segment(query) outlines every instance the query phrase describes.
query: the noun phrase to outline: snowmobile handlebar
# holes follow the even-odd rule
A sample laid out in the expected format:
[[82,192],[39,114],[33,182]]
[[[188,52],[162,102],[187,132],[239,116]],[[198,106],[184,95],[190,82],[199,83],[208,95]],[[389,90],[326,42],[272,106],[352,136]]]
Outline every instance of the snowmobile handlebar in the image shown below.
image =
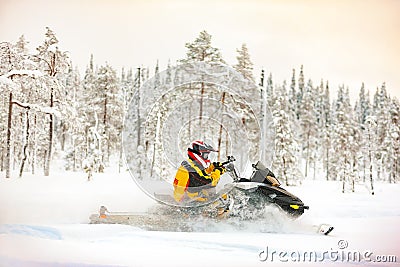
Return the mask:
[[236,160],[234,156],[228,156],[227,159],[227,161],[221,163],[221,165],[225,167],[227,171],[231,174],[231,176],[235,182],[240,180],[240,178],[237,172],[233,163]]
[[221,163],[222,167],[223,166],[235,161],[236,159],[235,160],[234,156],[228,156],[227,159],[227,161]]

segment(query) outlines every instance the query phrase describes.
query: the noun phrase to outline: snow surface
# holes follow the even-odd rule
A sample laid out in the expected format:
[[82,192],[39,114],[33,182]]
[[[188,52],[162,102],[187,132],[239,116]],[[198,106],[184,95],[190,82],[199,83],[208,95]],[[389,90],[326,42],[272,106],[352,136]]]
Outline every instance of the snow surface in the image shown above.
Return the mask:
[[[376,192],[373,197],[364,185],[358,185],[355,193],[342,194],[338,182],[306,181],[302,186],[286,188],[291,192],[299,196],[310,208],[299,220],[291,221],[282,216],[274,216],[262,222],[241,224],[240,227],[224,222],[199,222],[198,232],[166,232],[146,231],[129,225],[89,225],[89,214],[97,213],[99,206],[104,205],[111,211],[127,211],[144,212],[158,204],[139,189],[127,173],[115,173],[95,174],[93,180],[88,182],[84,173],[60,172],[47,177],[24,174],[23,178],[0,179],[0,266],[192,266],[306,266],[310,265],[321,266],[321,262],[307,261],[294,262],[288,257],[279,258],[277,253],[295,253],[314,252],[321,258],[325,252],[371,251],[373,257],[380,255],[387,256],[396,256],[397,263],[341,261],[334,261],[327,257],[322,263],[331,266],[399,266],[400,256],[399,234],[400,212],[399,203],[400,185],[376,184]],[[331,223],[336,227],[330,236],[317,235],[314,226],[320,223]],[[267,249],[271,252],[277,252],[261,262],[259,254]],[[345,243],[349,245],[346,249],[339,249],[338,245]]]

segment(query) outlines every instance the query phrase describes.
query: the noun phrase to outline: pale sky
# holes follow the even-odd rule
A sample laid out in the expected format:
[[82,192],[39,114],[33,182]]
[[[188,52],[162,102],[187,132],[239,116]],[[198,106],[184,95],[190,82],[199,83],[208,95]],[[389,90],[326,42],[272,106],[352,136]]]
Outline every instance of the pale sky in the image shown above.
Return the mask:
[[371,96],[382,83],[386,82],[388,93],[400,99],[400,1],[396,0],[202,0],[195,1],[187,0],[96,0],[59,0],[0,0],[0,41],[16,42],[23,33],[33,48],[43,41],[46,26],[50,27],[56,34],[60,42],[60,49],[69,51],[74,64],[83,72],[89,61],[90,54],[94,53],[95,63],[100,65],[108,62],[119,71],[122,67],[129,68],[141,65],[153,68],[159,59],[161,70],[165,68],[169,59],[174,63],[185,56],[185,43],[193,41],[202,30],[207,30],[213,37],[213,44],[220,49],[225,60],[230,64],[236,64],[236,49],[243,43],[247,44],[252,60],[255,65],[255,76],[258,81],[261,67],[272,73],[274,81],[280,83],[285,79],[290,82],[293,67],[299,73],[300,65],[304,65],[305,79],[311,78],[318,85],[322,79],[328,80],[332,91],[336,90],[340,83],[349,86],[352,97],[357,96],[362,82],[371,92]]

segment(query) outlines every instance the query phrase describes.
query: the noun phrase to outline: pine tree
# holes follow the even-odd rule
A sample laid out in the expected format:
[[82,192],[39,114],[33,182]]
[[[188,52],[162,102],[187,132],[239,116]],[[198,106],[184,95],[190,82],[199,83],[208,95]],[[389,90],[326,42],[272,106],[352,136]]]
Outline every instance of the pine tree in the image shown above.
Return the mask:
[[289,104],[291,112],[293,113],[295,117],[292,119],[297,119],[297,97],[296,86],[295,69],[293,69],[292,72],[292,76],[289,93]]
[[267,99],[269,107],[273,105],[275,96],[274,95],[274,86],[272,77],[272,73],[270,73],[267,80],[266,91]]
[[130,153],[126,153],[126,162],[133,164],[129,166],[136,171],[139,179],[143,179],[142,172],[147,151],[148,145],[145,140],[142,139],[142,130],[144,121],[142,118],[143,114],[146,114],[146,107],[143,107],[142,104],[143,98],[146,92],[142,87],[143,75],[143,67],[137,67],[135,72],[133,76],[133,88],[134,96],[132,99],[130,106],[130,110],[133,110],[134,112],[126,114],[126,121],[130,121],[129,124],[130,134],[129,138],[132,139],[131,149]]
[[93,134],[98,132],[97,125],[98,127],[98,115],[100,111],[100,95],[97,90],[95,83],[97,78],[96,77],[96,73],[94,65],[94,58],[92,54],[90,57],[89,64],[85,71],[85,75],[82,82],[82,93],[78,94],[77,98],[79,103],[78,107],[78,113],[80,117],[84,118],[85,128],[84,145],[84,153],[82,163],[84,162],[88,167],[92,164],[93,160],[92,159],[94,151],[98,151],[100,145],[96,138],[101,136]]
[[369,92],[368,95],[365,91],[364,83],[362,83],[362,84],[359,95],[359,99],[356,106],[357,121],[362,129],[364,128],[365,122],[367,116],[370,115],[370,109]]
[[101,98],[101,110],[98,115],[101,123],[102,139],[103,140],[101,153],[102,152],[104,162],[109,162],[109,158],[114,152],[119,151],[120,142],[121,138],[120,137],[122,129],[123,107],[123,97],[118,82],[115,70],[108,64],[100,67],[97,73],[97,78],[95,84]]
[[[202,31],[196,39],[191,43],[186,43],[185,46],[187,49],[186,58],[179,61],[185,63],[203,62],[212,63],[225,63],[218,48],[214,48],[211,44],[211,40],[212,36],[208,33],[206,31]],[[202,81],[200,90],[199,111],[199,129],[202,129],[203,111],[203,105],[205,89],[206,85]]]
[[273,170],[278,176],[284,179],[286,185],[291,185],[300,182],[297,166],[298,161],[296,155],[298,148],[291,126],[292,125],[290,117],[289,106],[285,86],[279,88],[275,103],[274,101],[273,111],[275,130],[275,154],[273,164]]
[[323,95],[322,107],[321,110],[322,114],[321,119],[322,117],[322,123],[323,127],[321,132],[322,134],[320,138],[322,139],[322,152],[323,164],[325,169],[326,175],[326,179],[329,180],[330,176],[329,169],[330,171],[329,161],[330,163],[330,152],[332,132],[332,129],[331,124],[332,126],[331,110],[330,95],[329,86],[328,82],[326,82],[325,89]]
[[342,192],[345,193],[345,184],[350,183],[352,192],[353,191],[356,178],[356,156],[358,152],[358,132],[354,122],[352,108],[351,109],[348,88],[345,93],[343,86],[339,86],[338,97],[335,104],[334,114],[332,142],[332,150],[334,153],[334,157],[332,158],[331,165],[336,172],[337,177],[339,177],[342,184]]
[[160,79],[159,64],[158,60],[157,59],[156,68],[155,66],[154,81],[154,88],[156,89],[160,87],[161,83]]
[[186,43],[185,46],[187,49],[186,58],[179,61],[183,63],[204,62],[218,62],[225,63],[218,48],[214,48],[211,43],[212,36],[204,30],[204,31],[200,32],[199,36],[191,43]]
[[299,120],[301,111],[301,105],[304,93],[304,87],[305,83],[304,78],[303,65],[301,65],[298,81],[297,101],[297,107],[298,114],[297,116]]
[[28,55],[28,47],[29,42],[26,40],[24,35],[21,35],[18,40],[15,46],[17,53],[19,53],[21,55]]
[[168,60],[167,68],[166,70],[165,85],[169,87],[172,85],[172,78],[171,67],[170,60]]
[[[356,119],[358,126],[359,131],[363,133],[360,138],[360,150],[358,158],[359,158],[360,166],[362,167],[361,172],[363,177],[362,179],[365,183],[367,173],[369,158],[369,151],[370,143],[368,145],[369,139],[373,138],[371,136],[370,129],[366,129],[372,125],[367,125],[366,119],[371,114],[370,107],[369,92],[365,92],[365,88],[363,83],[360,90],[359,97],[358,101],[356,102],[355,109],[355,113]],[[371,124],[371,118],[370,121]]]
[[322,79],[320,85],[314,89],[314,100],[315,122],[316,126],[319,130],[317,131],[316,136],[314,142],[315,147],[312,152],[312,159],[314,175],[313,174],[314,180],[316,177],[317,169],[321,166],[319,165],[326,166],[325,155],[326,150],[324,145],[326,140],[326,117],[330,107],[329,100],[329,95],[327,100],[326,97],[324,84]]
[[[60,51],[57,45],[59,43],[53,31],[47,27],[44,43],[37,48],[37,53],[35,57],[39,67],[41,69],[48,75],[47,85],[49,89],[49,97],[50,95],[49,104],[50,109],[55,107],[55,99],[57,98],[61,101],[65,100],[61,97],[62,85],[59,81],[62,79],[68,68],[69,60],[66,52]],[[48,176],[50,171],[50,163],[52,156],[53,149],[54,121],[54,115],[49,113],[49,125],[48,148],[46,153],[45,176]]]
[[365,164],[368,167],[369,181],[372,195],[374,195],[374,178],[373,171],[374,157],[376,149],[376,119],[373,115],[369,115],[366,117],[365,124],[365,130],[364,130],[366,142],[365,143],[365,149],[367,153],[367,160]]
[[17,53],[14,47],[11,43],[7,42],[1,42],[0,45],[0,91],[1,95],[0,96],[2,101],[0,109],[0,131],[0,139],[2,146],[1,153],[1,170],[5,169],[5,178],[10,178],[11,167],[12,149],[11,135],[12,129],[12,122],[13,118],[12,113],[12,109],[13,93],[15,90],[15,86],[12,80],[13,76],[5,79],[4,76],[11,72],[15,68],[19,65],[19,58]]
[[[19,163],[19,177],[29,166],[35,173],[35,167],[39,154],[45,169],[45,175],[48,175],[50,162],[51,149],[54,143],[48,141],[52,139],[54,133],[52,122],[49,130],[42,126],[49,121],[46,117],[50,117],[50,123],[54,115],[59,113],[52,105],[54,97],[57,97],[59,106],[62,106],[64,100],[62,88],[65,83],[65,78],[64,73],[68,64],[66,55],[58,50],[59,49],[55,46],[58,42],[53,32],[48,29],[44,44],[38,48],[38,53],[34,55],[29,54],[26,45],[27,43],[22,36],[15,45],[2,46],[1,61],[5,60],[4,68],[8,68],[8,73],[4,74],[6,79],[13,85],[13,89],[9,91],[8,102],[8,120],[6,143],[6,154],[4,163],[6,171],[6,177],[10,177],[10,171],[12,158],[14,170]],[[49,104],[49,94],[50,96],[50,109],[46,108]]]
[[305,175],[307,178],[310,165],[310,163],[315,160],[315,156],[313,152],[316,148],[317,134],[318,130],[316,122],[316,114],[314,106],[315,100],[315,90],[312,84],[311,80],[309,80],[307,87],[301,100],[300,111],[300,127],[301,125],[300,135],[302,146],[303,155],[305,160]]
[[85,133],[87,122],[85,114],[80,113],[82,110],[81,96],[83,95],[84,91],[78,68],[71,69],[68,74],[67,81],[65,88],[69,93],[67,94],[67,100],[68,106],[64,106],[61,111],[63,114],[62,135],[59,139],[62,144],[61,147],[65,146],[66,153],[65,158],[66,162],[65,169],[74,171],[81,170],[83,161],[86,157],[86,135]]
[[236,58],[237,59],[237,63],[234,67],[238,72],[242,74],[245,78],[253,82],[254,82],[253,69],[253,63],[251,62],[250,55],[247,48],[246,44],[242,44],[242,45],[241,49],[237,49],[236,51],[238,54]]
[[396,183],[400,173],[400,114],[400,102],[395,98],[390,101],[390,120],[389,131],[387,137],[388,140],[385,143],[389,144],[388,148],[388,152],[386,168],[389,172],[389,183]]
[[385,82],[381,87],[376,93],[374,97],[374,113],[376,117],[377,126],[376,131],[377,142],[378,146],[376,150],[375,157],[377,169],[377,180],[385,180],[384,167],[388,159],[388,150],[389,146],[388,141],[389,140],[387,136],[389,132],[389,123],[390,119],[389,106],[389,100],[387,95]]
[[124,115],[128,110],[128,106],[134,96],[134,85],[133,72],[131,68],[126,72],[125,73],[125,69],[122,69],[120,83],[121,93],[123,97],[123,105]]

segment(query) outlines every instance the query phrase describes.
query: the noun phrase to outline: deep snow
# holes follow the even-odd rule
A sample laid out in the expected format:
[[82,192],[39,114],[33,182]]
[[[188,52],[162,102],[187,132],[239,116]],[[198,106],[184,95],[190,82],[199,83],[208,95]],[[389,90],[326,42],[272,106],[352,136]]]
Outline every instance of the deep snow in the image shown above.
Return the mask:
[[[312,258],[312,264],[320,266],[321,262],[313,262],[324,259],[323,263],[332,266],[354,265],[361,266],[399,266],[398,263],[347,260],[344,256],[336,259],[334,252],[343,253],[354,252],[367,253],[368,259],[376,260],[378,256],[396,256],[396,261],[400,262],[400,247],[398,240],[400,217],[399,199],[400,184],[376,184],[376,192],[373,197],[364,185],[357,185],[355,193],[342,194],[339,183],[307,180],[300,186],[287,189],[301,198],[310,208],[299,220],[291,221],[279,215],[261,222],[242,224],[240,228],[225,222],[199,222],[199,232],[152,232],[125,225],[89,225],[89,214],[97,212],[100,205],[106,205],[110,211],[129,211],[142,212],[158,204],[139,189],[128,173],[117,174],[112,172],[96,175],[89,183],[83,173],[60,172],[49,177],[24,175],[22,179],[14,178],[8,179],[0,178],[0,266],[189,266],[256,266],[293,265],[297,255],[314,253],[318,258]],[[331,223],[336,227],[331,236],[317,235],[312,226],[320,223]],[[295,266],[311,264],[306,260],[296,260]],[[338,248],[344,244],[348,246],[343,249]]]

